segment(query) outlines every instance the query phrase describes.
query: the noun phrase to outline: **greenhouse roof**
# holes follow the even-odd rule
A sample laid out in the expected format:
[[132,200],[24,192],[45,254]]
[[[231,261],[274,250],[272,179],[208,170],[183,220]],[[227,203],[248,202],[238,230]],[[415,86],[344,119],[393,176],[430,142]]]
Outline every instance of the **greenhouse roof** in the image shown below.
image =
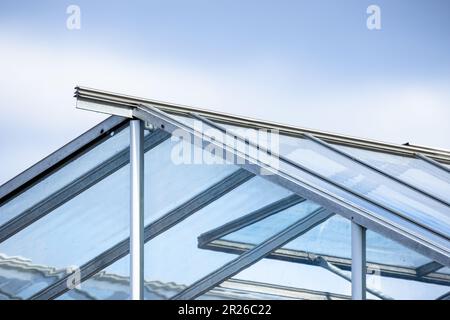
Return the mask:
[[[421,146],[392,144],[256,120],[163,102],[78,87],[76,87],[77,108],[106,113],[112,116],[0,187],[0,297],[27,299],[53,299],[125,297],[129,294],[122,284],[129,281],[130,239],[130,202],[132,198],[130,172],[130,120],[141,120],[146,129],[143,141],[143,204],[144,280],[145,297],[153,299],[235,298],[346,299],[353,295],[355,256],[366,266],[361,286],[370,299],[405,298],[405,286],[424,293],[423,298],[449,298],[450,274],[450,151]],[[364,230],[363,255],[355,254],[354,226]],[[69,287],[74,268],[79,271],[82,289]],[[323,279],[327,284],[319,284],[312,279]]]

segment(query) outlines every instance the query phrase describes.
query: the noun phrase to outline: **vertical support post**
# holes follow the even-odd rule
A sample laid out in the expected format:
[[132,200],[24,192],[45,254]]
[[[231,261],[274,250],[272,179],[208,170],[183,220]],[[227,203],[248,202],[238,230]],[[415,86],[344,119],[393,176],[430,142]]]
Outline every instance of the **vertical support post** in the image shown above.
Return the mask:
[[143,201],[144,177],[144,127],[142,121],[134,119],[130,121],[130,157],[131,179],[130,234],[130,292],[132,300],[143,300],[143,287],[144,281],[143,277],[144,263],[144,255],[143,251],[144,247],[144,213],[143,209],[144,205]]
[[351,269],[352,273],[352,300],[366,300],[366,229],[360,225],[352,221],[351,233],[352,245],[352,265]]

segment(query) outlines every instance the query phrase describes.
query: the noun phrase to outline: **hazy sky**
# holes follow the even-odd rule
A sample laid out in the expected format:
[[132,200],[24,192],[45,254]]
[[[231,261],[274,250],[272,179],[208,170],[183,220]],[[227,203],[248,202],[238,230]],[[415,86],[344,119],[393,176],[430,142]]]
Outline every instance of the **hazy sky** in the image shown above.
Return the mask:
[[[317,129],[399,143],[409,142],[450,149],[450,1],[364,1],[130,1],[2,1],[0,8],[0,185],[102,120],[105,116],[75,109],[72,95],[75,84],[185,104]],[[371,3],[381,7],[381,30],[368,30],[366,26],[367,8]],[[81,30],[70,30],[66,28],[67,8],[72,3],[81,8]]]

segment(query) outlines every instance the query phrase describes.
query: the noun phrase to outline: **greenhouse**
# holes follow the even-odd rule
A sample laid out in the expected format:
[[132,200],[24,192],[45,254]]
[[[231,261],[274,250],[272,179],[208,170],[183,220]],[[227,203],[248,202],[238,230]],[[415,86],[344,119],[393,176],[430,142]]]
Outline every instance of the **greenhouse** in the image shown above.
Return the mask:
[[202,299],[318,299],[322,300],[371,299],[450,299],[450,151],[408,144],[398,145],[268,122],[169,103],[80,87],[75,87],[76,108],[112,115],[107,119],[17,176],[0,187],[0,299],[66,300],[127,299],[172,299],[179,300]]

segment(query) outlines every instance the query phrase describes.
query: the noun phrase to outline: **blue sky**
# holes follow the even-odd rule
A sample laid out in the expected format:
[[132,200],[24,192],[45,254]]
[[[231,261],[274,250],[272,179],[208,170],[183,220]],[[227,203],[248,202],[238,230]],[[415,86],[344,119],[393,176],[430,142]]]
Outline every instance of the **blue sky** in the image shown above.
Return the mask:
[[[0,148],[0,185],[106,117],[75,109],[72,94],[74,85],[83,85],[301,126],[397,143],[409,142],[450,149],[450,1],[415,1],[113,1],[2,1],[0,5]],[[368,30],[366,26],[366,9],[372,3],[381,8],[381,30]],[[66,29],[67,8],[72,3],[81,8],[81,30]]]

